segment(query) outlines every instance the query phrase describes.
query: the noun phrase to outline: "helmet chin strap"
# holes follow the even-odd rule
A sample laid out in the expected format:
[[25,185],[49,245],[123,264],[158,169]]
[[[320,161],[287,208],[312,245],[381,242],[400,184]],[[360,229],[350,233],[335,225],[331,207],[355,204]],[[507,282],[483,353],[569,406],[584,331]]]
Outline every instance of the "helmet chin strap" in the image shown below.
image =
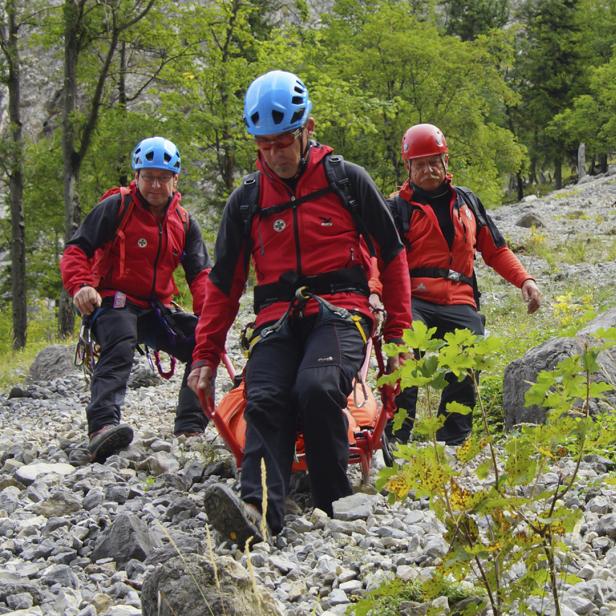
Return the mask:
[[301,141],[301,155],[296,175],[294,177],[298,177],[302,174],[306,167],[308,160],[308,156],[310,149],[311,145],[311,141],[308,135],[304,146],[304,135],[302,132]]

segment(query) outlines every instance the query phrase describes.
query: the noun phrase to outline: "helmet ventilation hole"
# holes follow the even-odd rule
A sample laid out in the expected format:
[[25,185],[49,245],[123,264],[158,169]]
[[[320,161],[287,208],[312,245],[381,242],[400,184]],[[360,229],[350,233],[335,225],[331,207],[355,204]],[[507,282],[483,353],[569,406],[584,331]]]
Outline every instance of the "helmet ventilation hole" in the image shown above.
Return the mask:
[[291,124],[292,124],[302,119],[303,116],[305,111],[305,108],[301,108],[300,110],[296,111],[293,115],[291,120]]

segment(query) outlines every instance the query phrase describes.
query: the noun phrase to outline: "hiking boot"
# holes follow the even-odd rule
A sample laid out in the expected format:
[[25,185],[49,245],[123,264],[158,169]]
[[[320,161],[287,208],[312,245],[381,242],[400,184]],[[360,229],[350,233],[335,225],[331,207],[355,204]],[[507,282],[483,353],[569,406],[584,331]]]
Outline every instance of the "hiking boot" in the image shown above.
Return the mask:
[[469,438],[471,434],[470,432],[464,433],[459,433],[454,435],[444,432],[442,428],[436,431],[436,440],[443,443],[448,446],[456,447],[461,445]]
[[227,486],[223,484],[215,484],[206,490],[204,498],[204,507],[210,524],[226,538],[237,544],[242,551],[247,541],[252,537],[252,544],[260,542],[264,540],[260,530],[261,514],[252,506],[244,502]]
[[133,439],[133,431],[131,427],[125,424],[107,425],[90,435],[88,449],[92,462],[104,463],[107,458],[123,449],[127,448]]

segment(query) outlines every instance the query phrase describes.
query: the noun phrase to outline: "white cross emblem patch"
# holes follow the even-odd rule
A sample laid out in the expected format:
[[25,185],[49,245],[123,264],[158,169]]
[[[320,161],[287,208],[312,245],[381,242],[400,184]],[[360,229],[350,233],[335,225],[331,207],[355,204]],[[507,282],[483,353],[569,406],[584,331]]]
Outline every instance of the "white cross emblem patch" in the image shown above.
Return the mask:
[[286,228],[286,224],[284,220],[282,219],[278,219],[274,221],[273,225],[273,229],[277,232],[281,232]]
[[145,238],[141,238],[137,241],[137,245],[141,248],[145,248],[147,245],[147,241]]

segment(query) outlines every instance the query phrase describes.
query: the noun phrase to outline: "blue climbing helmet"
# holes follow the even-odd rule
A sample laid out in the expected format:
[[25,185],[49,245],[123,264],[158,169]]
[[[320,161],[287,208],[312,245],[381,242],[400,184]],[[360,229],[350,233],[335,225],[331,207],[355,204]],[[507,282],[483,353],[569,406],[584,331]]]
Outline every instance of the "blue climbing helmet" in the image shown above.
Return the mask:
[[151,137],[145,139],[138,143],[132,153],[131,158],[132,166],[133,170],[148,169],[158,169],[170,171],[175,174],[179,174],[181,169],[181,160],[179,150],[173,142],[162,137]]
[[275,134],[292,131],[303,126],[308,119],[312,106],[306,86],[296,75],[285,71],[275,70],[262,75],[253,81],[246,92],[244,110],[244,121],[250,134],[256,136]]

